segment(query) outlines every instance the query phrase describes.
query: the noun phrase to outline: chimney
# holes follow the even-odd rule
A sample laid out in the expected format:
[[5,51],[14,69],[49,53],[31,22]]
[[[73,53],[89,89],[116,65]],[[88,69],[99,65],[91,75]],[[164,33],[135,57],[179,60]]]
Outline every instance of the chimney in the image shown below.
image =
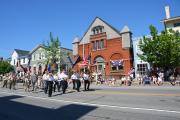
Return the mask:
[[169,19],[170,17],[170,7],[168,5],[166,6],[165,7],[166,19]]

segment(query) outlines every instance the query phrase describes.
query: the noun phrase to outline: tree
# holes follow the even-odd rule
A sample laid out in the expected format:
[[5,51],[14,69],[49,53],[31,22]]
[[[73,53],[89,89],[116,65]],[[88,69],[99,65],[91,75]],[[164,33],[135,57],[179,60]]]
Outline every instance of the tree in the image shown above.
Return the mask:
[[148,28],[150,28],[150,31],[151,37],[145,37],[145,35],[141,41],[140,39],[140,49],[142,52],[142,54],[137,55],[143,60],[148,62],[152,65],[163,69],[168,68],[174,68],[180,66],[180,33],[176,31],[171,30],[173,29],[162,31],[159,35],[157,29],[153,26],[152,25]]
[[0,61],[0,74],[3,74],[8,73],[14,70],[13,66],[11,65],[6,61]]
[[[60,42],[58,36],[57,38],[53,38],[51,31],[50,33],[50,40],[46,42],[48,43],[46,44],[44,44],[46,51],[47,63],[51,65],[52,66],[57,67],[57,63],[60,62],[61,55],[60,48]],[[56,69],[57,71],[57,68]]]

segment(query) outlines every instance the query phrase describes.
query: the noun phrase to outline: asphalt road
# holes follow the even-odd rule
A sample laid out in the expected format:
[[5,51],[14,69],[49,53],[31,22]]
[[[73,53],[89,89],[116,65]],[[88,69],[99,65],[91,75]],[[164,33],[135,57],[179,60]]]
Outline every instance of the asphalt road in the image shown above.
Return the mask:
[[55,120],[96,120],[94,119],[101,120],[180,120],[180,86],[145,86],[134,86],[126,87],[128,86],[115,87],[111,87],[103,85],[91,85],[91,91],[85,92],[81,90],[81,92],[77,92],[72,90],[71,85],[66,94],[59,93],[55,92],[51,98],[44,94],[42,90],[38,90],[37,92],[24,92],[23,86],[19,85],[17,90],[11,90],[4,88],[0,88],[0,120]]

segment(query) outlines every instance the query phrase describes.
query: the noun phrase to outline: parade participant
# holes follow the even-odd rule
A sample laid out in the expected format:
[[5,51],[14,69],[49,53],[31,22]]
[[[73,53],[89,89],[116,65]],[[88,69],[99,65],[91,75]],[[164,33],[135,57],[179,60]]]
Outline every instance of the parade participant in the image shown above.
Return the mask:
[[9,89],[13,88],[15,90],[16,81],[17,77],[16,79],[16,75],[13,71],[13,73],[11,73],[9,83]]
[[32,87],[32,91],[36,91],[37,87],[36,84],[38,80],[38,77],[35,71],[32,72],[34,73],[32,73],[30,78],[31,80]]
[[47,94],[48,87],[48,83],[49,75],[48,71],[45,71],[45,75],[44,73],[42,80],[43,78],[43,83],[44,93]]
[[76,89],[79,93],[80,91],[81,83],[80,79],[80,75],[79,72],[76,72],[76,77],[77,77],[76,81],[76,85],[77,87]]
[[3,78],[3,86],[1,87],[6,87],[7,89],[9,75],[8,73],[4,75]]
[[38,75],[38,79],[37,84],[38,88],[42,88],[43,84],[42,75],[39,71]]
[[56,73],[55,72],[53,76],[54,78],[54,84],[53,89],[55,93],[56,91],[56,85],[58,89],[58,83],[59,85],[58,81],[58,77]]
[[53,84],[54,78],[52,73],[49,73],[48,86],[48,97],[51,97],[52,95]]
[[76,89],[76,81],[77,79],[76,72],[74,72],[71,77],[71,78],[73,85],[73,89]]
[[85,91],[89,90],[90,82],[89,78],[89,74],[84,73],[83,75],[84,85],[84,89]]
[[57,78],[58,86],[57,84],[58,92],[60,92],[61,86],[61,73],[59,71],[57,74]]
[[65,92],[68,86],[68,81],[67,83],[68,76],[66,75],[64,70],[63,70],[60,75],[59,78],[60,76],[61,82],[62,83],[60,83],[62,87],[63,94],[65,94]]
[[28,91],[29,93],[31,81],[30,78],[30,73],[27,73],[25,76],[24,81],[25,91]]

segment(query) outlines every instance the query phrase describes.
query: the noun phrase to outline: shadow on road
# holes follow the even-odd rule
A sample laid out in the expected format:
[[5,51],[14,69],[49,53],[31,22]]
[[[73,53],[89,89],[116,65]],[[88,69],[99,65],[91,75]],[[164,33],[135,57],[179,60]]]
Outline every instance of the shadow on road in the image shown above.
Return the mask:
[[13,101],[11,100],[23,97],[19,96],[13,95],[14,96],[10,96],[0,97],[0,120],[37,120],[35,119],[44,120],[76,120],[82,117],[91,111],[97,108],[97,107],[82,105],[73,104],[65,105],[59,108],[55,109],[41,107],[27,104]]

